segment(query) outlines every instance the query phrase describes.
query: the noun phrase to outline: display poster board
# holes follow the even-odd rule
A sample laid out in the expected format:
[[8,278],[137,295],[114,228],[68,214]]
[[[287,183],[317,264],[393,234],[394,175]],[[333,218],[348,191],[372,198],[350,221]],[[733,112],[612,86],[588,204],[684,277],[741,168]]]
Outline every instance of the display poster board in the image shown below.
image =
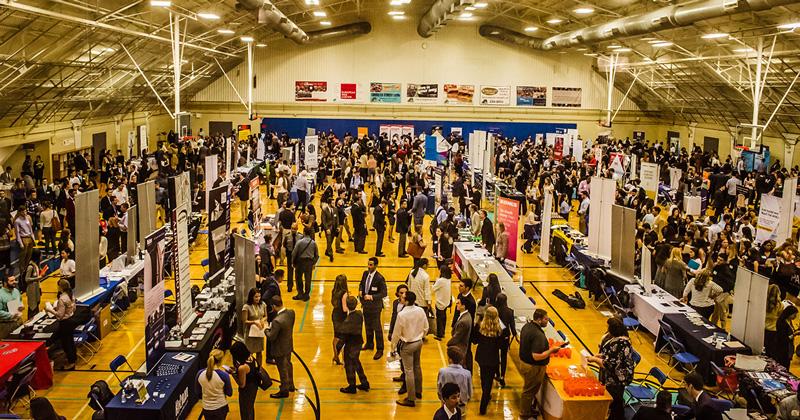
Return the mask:
[[769,279],[740,266],[737,271],[734,293],[734,298],[730,331],[731,335],[751,348],[754,354],[761,354],[764,342],[764,329],[767,306],[767,296],[769,284]]
[[178,324],[182,326],[182,331],[189,327],[188,322],[192,316],[193,308],[191,294],[191,281],[188,230],[191,214],[191,192],[189,172],[184,172],[170,179],[170,193],[174,207],[172,211],[171,226],[173,235],[172,246],[172,260],[175,283],[176,309]]
[[434,136],[425,136],[425,160],[430,161],[437,162],[438,160],[437,138]]
[[638,160],[637,156],[635,154],[631,154],[630,167],[630,179],[638,179],[638,168],[637,164]]
[[571,148],[571,155],[575,157],[576,162],[581,163],[584,148],[582,140],[578,136],[578,129],[567,129],[568,141]]
[[75,282],[74,297],[89,297],[99,290],[99,236],[98,232],[99,210],[99,190],[95,189],[75,195],[75,243]]
[[226,182],[222,185],[210,191],[210,210],[208,214],[208,226],[209,276],[212,277],[229,265],[228,244],[229,237],[230,205],[228,193],[229,184]]
[[233,141],[232,137],[227,137],[225,140],[225,162],[226,180],[230,178],[232,174],[233,162],[232,141]]
[[266,161],[265,153],[266,155],[266,137],[263,133],[258,136],[256,155],[255,160],[258,161]]
[[357,130],[358,138],[368,137],[368,127],[358,127]]
[[777,240],[777,230],[780,222],[782,206],[781,198],[768,194],[762,194],[759,214],[756,227],[757,229],[754,244],[759,245],[768,240],[775,240],[777,244],[781,244]]
[[262,232],[261,221],[261,198],[259,185],[260,181],[258,177],[255,177],[250,180],[249,186],[250,190],[250,206],[253,216],[252,237],[256,238],[260,236]]
[[143,238],[145,238],[153,232],[156,228],[156,211],[155,182],[153,181],[137,184],[138,200],[137,205],[138,211],[140,247],[143,251],[145,244]]
[[540,260],[546,264],[549,264],[549,257],[551,233],[551,224],[553,200],[552,192],[548,191],[545,191],[544,196],[542,212],[542,229],[540,241],[540,251],[539,256]]
[[684,210],[687,215],[700,216],[701,212],[701,202],[702,200],[700,196],[684,196]]
[[218,158],[216,154],[211,154],[205,158],[205,197],[206,211],[208,214],[209,208],[209,195],[214,183],[218,177],[218,164],[217,160]]
[[611,259],[611,254],[612,246],[611,242],[612,228],[612,207],[614,203],[616,188],[616,182],[612,179],[593,177],[590,186],[590,201],[588,249],[590,253],[598,256],[606,260]]
[[443,193],[443,167],[437,166],[434,170],[434,190],[435,202],[437,206],[442,203]]
[[145,237],[144,286],[145,343],[146,359],[146,367],[148,372],[152,371],[161,359],[165,351],[166,334],[165,330],[164,279],[164,262],[166,227],[162,228]]
[[508,236],[508,249],[509,255],[505,262],[506,269],[514,273],[516,272],[517,262],[517,258],[518,240],[519,236],[518,232],[520,205],[519,201],[510,199],[497,195],[497,221],[503,223]]
[[787,177],[783,183],[783,192],[781,202],[781,210],[780,219],[775,234],[775,240],[778,245],[782,244],[788,239],[792,237],[793,227],[794,227],[795,205],[796,196],[794,192],[797,190],[798,177]]
[[126,265],[133,265],[137,259],[138,251],[137,241],[138,223],[138,205],[132,205],[127,212],[127,224],[128,228],[126,238],[127,236],[127,242],[125,246],[127,258],[126,259]]
[[[234,262],[236,309],[236,314],[241,314],[243,305],[247,302],[249,291],[256,286],[255,275],[256,275],[255,266],[256,245],[254,241],[238,234],[233,234],[235,258]],[[239,337],[244,337],[243,322],[241,316],[237,316],[237,330]],[[264,302],[268,305],[270,303]]]
[[641,168],[640,173],[641,181],[641,185],[650,199],[656,200],[657,196],[659,181],[659,165],[655,163],[645,162],[641,162]]
[[326,81],[295,81],[295,101],[302,102],[302,101],[321,102],[327,101],[328,95],[328,85]]
[[310,170],[314,170],[318,169],[319,165],[318,160],[318,136],[314,135],[315,136],[305,136],[305,158],[306,168]]
[[634,282],[635,267],[634,269],[635,255],[635,242],[629,239],[635,237],[637,223],[636,210],[613,204],[612,209],[611,234],[611,271],[618,276],[631,282]]
[[633,131],[633,137],[634,141],[641,142],[643,143],[645,138],[645,132],[643,131]]
[[527,106],[544,107],[547,103],[547,87],[525,86],[516,86],[516,106]]
[[552,87],[552,100],[551,105],[554,107],[581,107],[582,88],[561,87]]
[[623,178],[625,174],[625,159],[626,157],[624,153],[610,153],[610,168],[614,169],[613,179],[616,180]]
[[648,247],[643,246],[641,249],[642,251],[641,257],[640,272],[640,282],[643,287],[645,296],[652,296],[652,254]]
[[393,143],[399,143],[401,139],[402,133],[402,126],[396,125],[391,125],[393,126],[389,126],[389,137]]
[[670,187],[676,190],[679,186],[681,177],[682,177],[682,170],[677,168],[669,168],[670,172]]
[[401,132],[402,136],[409,136],[410,138],[414,138],[415,134],[415,130],[413,125],[403,125],[405,126],[401,126]]

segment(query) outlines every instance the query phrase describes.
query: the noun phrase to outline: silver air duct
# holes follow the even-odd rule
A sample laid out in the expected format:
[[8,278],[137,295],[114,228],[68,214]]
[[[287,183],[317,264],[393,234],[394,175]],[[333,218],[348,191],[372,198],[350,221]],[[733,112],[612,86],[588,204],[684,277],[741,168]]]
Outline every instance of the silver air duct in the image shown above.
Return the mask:
[[442,26],[446,25],[446,21],[454,19],[456,15],[464,11],[465,8],[473,5],[476,0],[436,0],[421,19],[418,28],[418,33],[421,37],[426,38],[431,36]]
[[342,37],[349,36],[364,35],[371,32],[371,24],[367,22],[359,22],[332,28],[325,29],[308,33],[309,38],[309,42],[323,42]]
[[237,6],[246,10],[258,12],[258,22],[268,27],[290,39],[298,44],[306,44],[309,40],[309,36],[294,23],[283,14],[280,10],[267,0],[237,0]]
[[482,25],[479,29],[480,35],[487,38],[491,38],[509,43],[527,47],[533,49],[542,49],[542,43],[541,39],[532,37],[504,28],[492,25]]

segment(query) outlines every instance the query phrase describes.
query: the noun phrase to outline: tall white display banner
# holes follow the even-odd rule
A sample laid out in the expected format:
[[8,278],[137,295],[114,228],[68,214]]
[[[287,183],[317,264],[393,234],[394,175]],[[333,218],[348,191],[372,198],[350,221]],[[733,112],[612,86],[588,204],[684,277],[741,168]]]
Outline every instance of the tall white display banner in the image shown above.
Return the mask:
[[795,192],[797,188],[798,178],[796,177],[789,177],[791,178],[786,178],[783,184],[783,195],[781,199],[781,212],[778,226],[776,230],[775,239],[777,245],[783,244],[786,240],[792,237],[792,232],[794,220],[795,206]]
[[679,185],[681,177],[682,177],[682,170],[677,168],[670,168],[670,187],[674,189],[677,189]]
[[568,134],[571,138],[571,142],[572,156],[575,158],[576,162],[581,163],[584,151],[584,147],[583,142],[578,136],[578,129],[569,129]]
[[641,184],[647,195],[650,199],[656,200],[658,191],[659,173],[659,165],[654,163],[646,162],[641,162]]
[[226,176],[226,180],[231,178],[232,174],[233,162],[232,163],[233,158],[232,153],[232,145],[233,137],[229,137],[225,139],[226,152],[225,169],[227,173]]
[[616,189],[616,182],[612,179],[607,179],[593,176],[590,187],[589,231],[588,244],[588,249],[590,253],[607,260],[611,259],[612,219],[612,211]]
[[551,218],[553,202],[552,192],[545,192],[544,197],[544,202],[542,212],[542,229],[540,241],[540,250],[539,257],[544,263],[549,264],[549,254],[551,234]]
[[171,226],[173,234],[172,248],[173,254],[173,271],[175,278],[175,289],[178,323],[184,331],[190,327],[189,323],[193,309],[191,294],[191,280],[188,235],[188,229],[191,213],[191,192],[189,172],[184,172],[170,179],[171,193],[175,207],[172,214]]
[[645,296],[651,296],[652,292],[652,271],[651,267],[652,259],[652,254],[649,248],[642,246],[641,263],[640,268],[641,266],[640,280],[643,287]]
[[734,292],[734,299],[730,332],[735,337],[751,348],[754,354],[761,354],[764,343],[764,328],[766,313],[767,292],[769,285],[769,279],[740,266],[737,271],[737,275]]
[[205,195],[206,211],[208,214],[209,208],[209,191],[213,188],[213,184],[218,177],[218,164],[217,160],[218,158],[216,154],[212,154],[205,158]]
[[266,160],[265,157],[265,146],[266,138],[264,134],[260,134],[258,138],[257,144],[257,148],[255,160],[258,161],[262,161]]
[[631,154],[630,169],[630,179],[636,179],[638,178],[637,165],[638,159],[637,155],[633,154]]
[[770,239],[775,240],[780,246],[780,242],[777,241],[777,231],[779,226],[781,213],[781,207],[782,203],[781,198],[768,194],[761,194],[761,205],[757,222],[757,229],[755,241],[756,246]]
[[305,136],[305,156],[306,168],[311,170],[315,170],[319,168],[318,159],[318,136]]

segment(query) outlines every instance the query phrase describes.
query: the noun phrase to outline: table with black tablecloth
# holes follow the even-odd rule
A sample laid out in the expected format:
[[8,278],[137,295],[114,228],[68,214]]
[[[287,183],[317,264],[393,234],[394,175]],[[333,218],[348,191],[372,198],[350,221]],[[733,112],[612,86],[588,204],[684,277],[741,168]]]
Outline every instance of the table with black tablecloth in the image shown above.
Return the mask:
[[[235,296],[226,296],[226,300],[229,304],[228,310],[221,313],[219,317],[213,322],[201,340],[186,345],[182,344],[177,347],[168,347],[169,351],[194,352],[199,354],[199,369],[205,368],[211,351],[215,349],[227,350],[230,346],[237,329],[237,322]],[[193,330],[197,327],[202,314],[198,314],[197,318],[191,324],[184,334],[185,339],[190,337]]]
[[[16,330],[9,335],[7,339],[14,340],[26,340],[45,341],[47,347],[52,345],[58,341],[57,333],[59,325],[57,320],[47,325],[43,325],[44,321],[52,318],[47,316],[45,311],[42,309],[43,316],[35,316],[36,321],[28,320],[18,332]],[[85,324],[91,319],[92,315],[91,309],[88,305],[77,304],[72,318],[75,322],[76,326]],[[45,339],[34,337],[36,333],[49,333],[51,335]]]
[[[197,356],[187,363],[172,359],[178,352],[166,352],[159,364],[168,364],[181,366],[182,371],[176,374],[161,376],[156,375],[157,367],[150,374],[142,379],[147,382],[147,388],[150,398],[142,404],[137,403],[130,393],[126,401],[122,403],[122,391],[118,392],[112,400],[105,407],[105,419],[110,420],[183,420],[188,416],[192,408],[198,401],[195,385],[196,377],[199,370]],[[133,380],[138,382],[138,378]]]
[[[697,357],[700,361],[696,366],[696,370],[704,379],[707,384],[716,383],[716,377],[709,362],[713,362],[720,367],[724,366],[724,358],[729,355],[742,354],[749,355],[753,353],[748,346],[731,348],[724,345],[718,350],[714,345],[703,340],[705,338],[715,333],[728,334],[726,331],[715,326],[709,328],[693,324],[685,314],[665,314],[662,319],[666,323],[671,326],[676,337],[686,347],[686,351]],[[658,333],[655,347],[658,349],[665,345],[661,332]],[[731,340],[742,342],[731,335]],[[703,317],[706,324],[710,325],[709,321]]]

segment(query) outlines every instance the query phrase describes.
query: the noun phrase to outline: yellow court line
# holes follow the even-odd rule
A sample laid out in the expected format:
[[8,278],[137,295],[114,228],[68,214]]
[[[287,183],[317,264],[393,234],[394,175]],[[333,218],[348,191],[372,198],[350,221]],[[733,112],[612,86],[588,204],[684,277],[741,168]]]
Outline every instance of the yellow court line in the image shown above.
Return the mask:
[[439,352],[443,367],[447,367],[448,365],[447,360],[444,355],[443,351],[442,350],[441,343],[442,342],[437,340],[437,347]]

